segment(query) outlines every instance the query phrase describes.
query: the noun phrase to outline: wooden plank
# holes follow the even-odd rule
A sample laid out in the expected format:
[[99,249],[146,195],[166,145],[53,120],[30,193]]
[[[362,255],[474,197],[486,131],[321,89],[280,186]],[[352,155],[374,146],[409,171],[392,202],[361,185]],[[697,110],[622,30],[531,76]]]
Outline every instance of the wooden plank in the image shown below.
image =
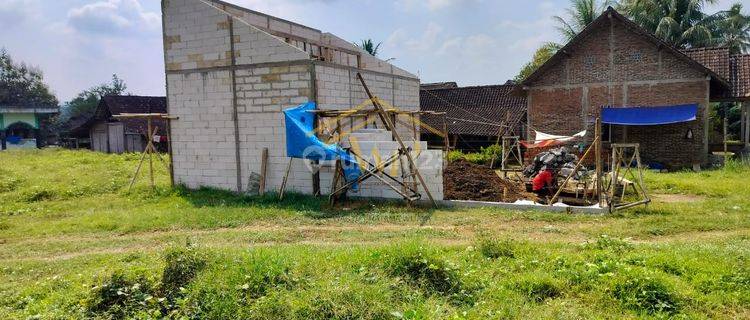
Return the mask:
[[262,196],[265,194],[266,178],[267,172],[268,152],[268,148],[263,148],[261,158],[261,169],[259,187],[259,195]]

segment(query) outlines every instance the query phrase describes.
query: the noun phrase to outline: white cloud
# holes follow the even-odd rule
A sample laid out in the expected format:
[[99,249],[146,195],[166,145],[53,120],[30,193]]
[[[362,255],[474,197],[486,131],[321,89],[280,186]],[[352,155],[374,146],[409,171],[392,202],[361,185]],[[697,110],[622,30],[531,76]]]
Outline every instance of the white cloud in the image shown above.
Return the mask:
[[415,38],[409,37],[409,33],[404,29],[399,29],[392,33],[385,42],[385,46],[391,48],[399,48],[404,49],[413,53],[425,53],[435,48],[435,47],[443,32],[443,28],[439,25],[433,22],[429,22],[424,31],[419,37]]
[[107,0],[105,1],[99,1],[69,10],[68,15],[68,23],[71,28],[82,33],[112,35],[123,35],[147,32],[151,32],[160,28],[160,16],[158,13],[146,11],[141,5],[138,0]]
[[4,29],[11,29],[23,24],[31,20],[37,16],[36,12],[36,1],[32,0],[3,0],[0,4],[0,27]]
[[435,11],[459,5],[462,5],[474,2],[479,2],[479,0],[397,0],[397,5],[404,9],[408,11],[421,9],[425,8],[431,11]]

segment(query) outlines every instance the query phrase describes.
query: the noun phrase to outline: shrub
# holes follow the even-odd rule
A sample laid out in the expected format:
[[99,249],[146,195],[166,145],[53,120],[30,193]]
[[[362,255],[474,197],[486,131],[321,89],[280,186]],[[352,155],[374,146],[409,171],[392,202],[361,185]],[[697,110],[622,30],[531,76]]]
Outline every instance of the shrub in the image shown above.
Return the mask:
[[162,274],[161,286],[161,290],[165,297],[172,298],[176,297],[190,282],[206,265],[206,259],[202,254],[192,247],[185,248],[175,248],[168,251],[164,256],[166,264]]
[[90,298],[85,301],[85,307],[90,314],[119,319],[124,318],[140,310],[148,303],[154,301],[155,290],[153,285],[145,276],[141,275],[134,277],[130,277],[120,272],[115,272],[101,284],[93,288]]
[[651,314],[663,312],[671,314],[676,313],[679,309],[679,303],[677,295],[671,287],[663,279],[636,274],[628,277],[616,283],[614,287],[613,294],[625,307],[638,311],[644,311]]
[[562,294],[562,286],[558,281],[546,276],[540,277],[529,277],[518,282],[516,287],[528,300],[536,302],[541,302],[547,299],[558,297]]
[[494,155],[498,160],[501,155],[501,147],[498,145],[493,145],[486,147],[482,147],[479,152],[471,153],[465,153],[459,150],[454,150],[449,152],[447,156],[448,161],[454,161],[462,159],[473,163],[480,164],[490,164],[490,163]]
[[502,258],[500,257],[514,258],[515,254],[515,242],[509,239],[503,240],[499,240],[491,238],[483,238],[479,240],[478,246],[479,250],[484,257],[492,259]]

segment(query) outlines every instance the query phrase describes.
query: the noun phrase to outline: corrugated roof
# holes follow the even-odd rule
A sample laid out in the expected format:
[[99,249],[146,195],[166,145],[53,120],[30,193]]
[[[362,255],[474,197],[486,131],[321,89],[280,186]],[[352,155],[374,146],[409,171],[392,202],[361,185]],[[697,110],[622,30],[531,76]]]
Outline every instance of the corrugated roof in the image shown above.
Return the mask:
[[[497,136],[500,129],[499,124],[506,122],[507,116],[513,127],[525,117],[526,107],[526,97],[514,94],[515,85],[490,85],[488,86],[479,86],[426,90],[420,90],[420,108],[425,111],[446,112],[445,119],[450,134],[456,134],[486,136]],[[423,115],[421,120],[434,128],[442,130],[443,126],[442,117]]]

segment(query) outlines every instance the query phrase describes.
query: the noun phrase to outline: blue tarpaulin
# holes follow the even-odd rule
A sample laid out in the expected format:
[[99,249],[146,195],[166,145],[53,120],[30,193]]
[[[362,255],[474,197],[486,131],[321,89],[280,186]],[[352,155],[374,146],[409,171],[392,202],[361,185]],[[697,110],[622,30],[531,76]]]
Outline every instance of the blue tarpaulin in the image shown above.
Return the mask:
[[316,105],[313,101],[299,106],[287,109],[283,111],[285,116],[287,155],[288,157],[322,161],[327,160],[334,160],[338,159],[342,160],[342,165],[346,181],[348,182],[356,180],[361,174],[359,166],[356,160],[353,156],[336,144],[327,144],[321,141],[315,134],[313,126],[314,124],[314,115],[308,111],[316,109]]
[[610,124],[639,126],[671,124],[696,120],[696,116],[698,108],[698,104],[652,107],[619,107],[602,108],[602,123]]

